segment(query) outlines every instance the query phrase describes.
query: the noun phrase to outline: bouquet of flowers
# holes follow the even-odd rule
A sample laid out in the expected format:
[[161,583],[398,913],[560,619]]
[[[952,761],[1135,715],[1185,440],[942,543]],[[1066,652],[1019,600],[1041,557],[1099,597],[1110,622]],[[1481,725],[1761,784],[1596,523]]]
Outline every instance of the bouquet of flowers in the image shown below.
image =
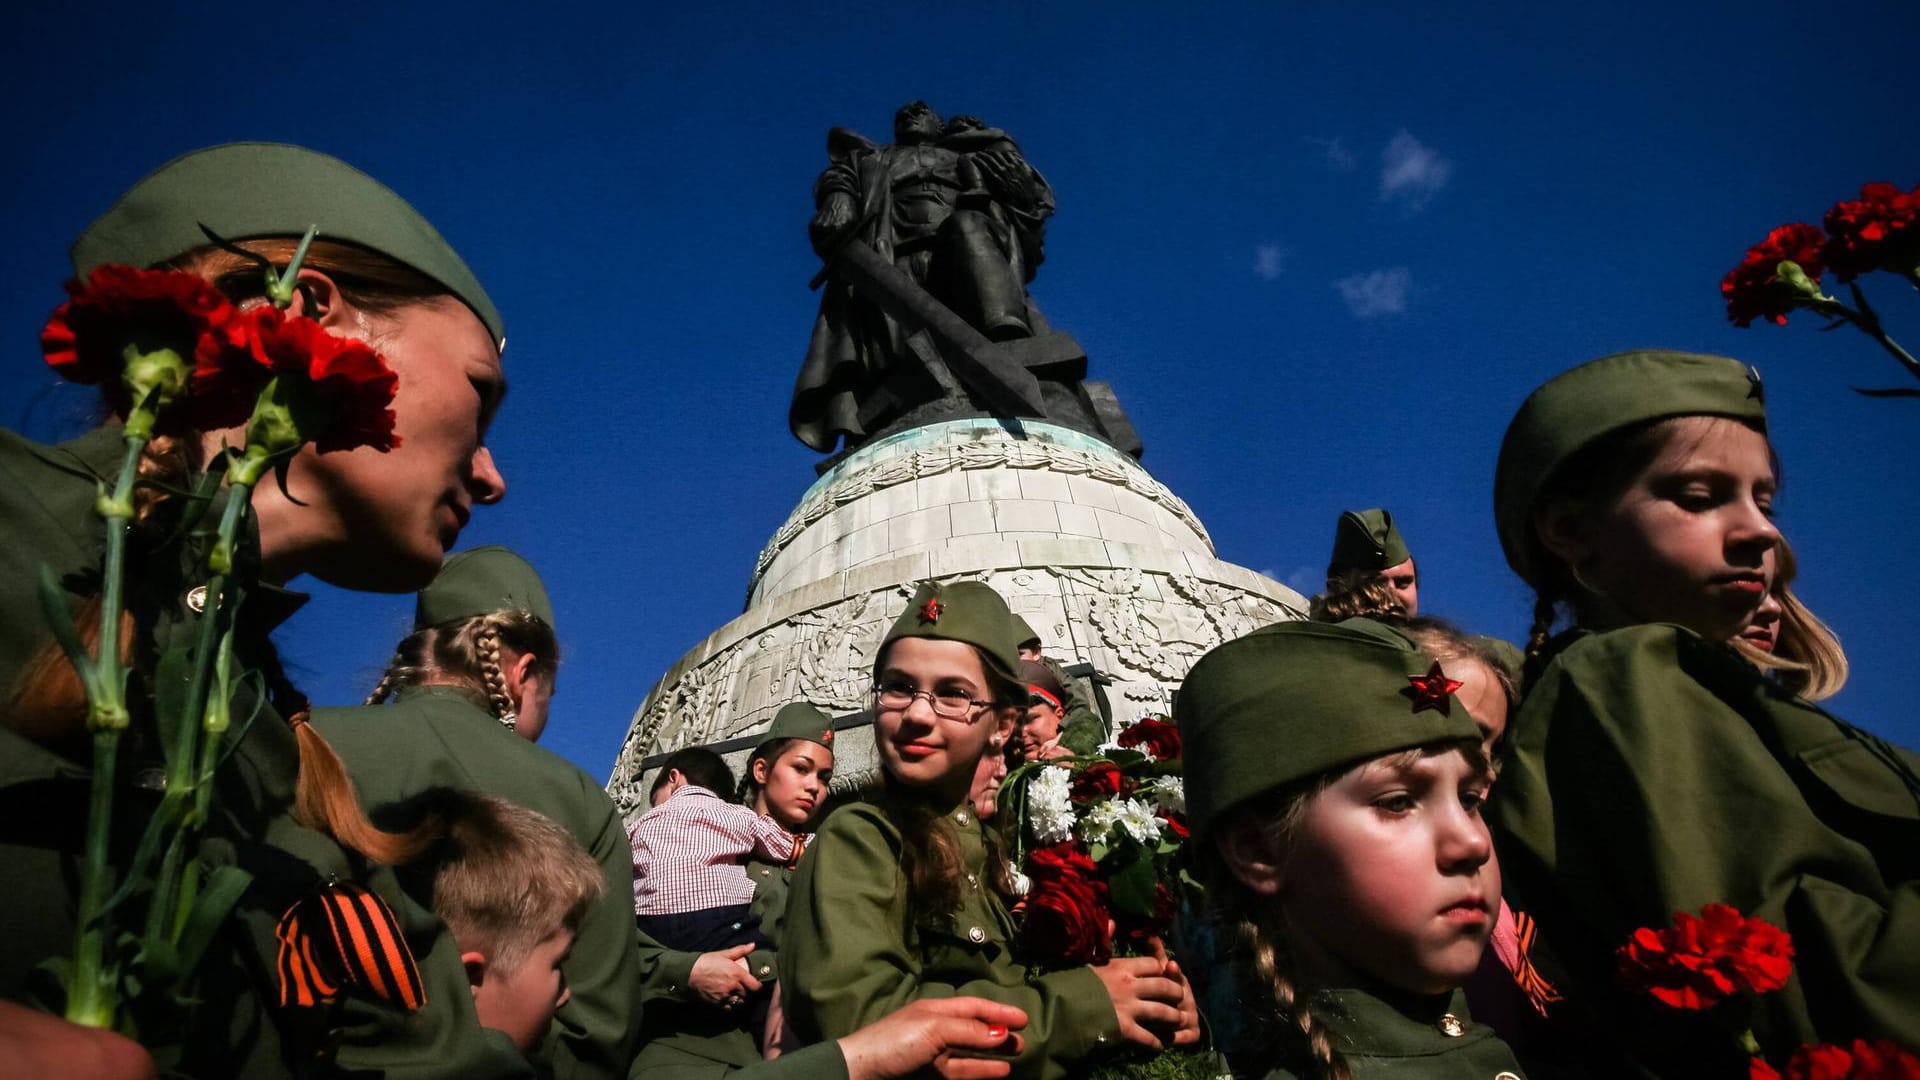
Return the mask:
[[[258,263],[265,278],[265,302],[240,308],[196,274],[107,265],[66,286],[70,298],[56,309],[40,335],[46,362],[66,380],[100,386],[124,425],[122,467],[95,503],[106,541],[97,615],[76,611],[50,569],[41,568],[44,613],[86,695],[92,766],[75,939],[68,957],[48,964],[65,995],[64,1015],[73,1022],[153,1037],[191,998],[193,969],[251,879],[236,865],[203,866],[197,857],[202,830],[214,816],[214,778],[230,728],[252,721],[232,711],[235,690],[253,678],[234,658],[237,616],[256,580],[237,554],[249,520],[253,488],[270,472],[281,478],[292,455],[311,442],[323,451],[397,445],[391,405],[398,377],[366,343],[336,336],[293,309],[299,271],[315,227],[284,268],[208,234],[211,240]],[[134,725],[151,726],[165,755],[163,794],[155,808],[115,808],[123,734]],[[143,477],[141,460],[156,436],[190,439],[244,425],[245,446],[227,448],[182,485]],[[189,632],[159,645],[141,640],[128,600],[157,581],[185,587]],[[176,499],[173,539],[142,558],[128,544],[138,507],[156,493]],[[134,851],[108,857],[116,818],[145,814]]]
[[1149,941],[1170,929],[1180,886],[1198,887],[1177,861],[1186,836],[1178,728],[1163,718],[1145,718],[1125,728],[1100,754],[1024,764],[1007,778],[1006,789],[1018,792],[1015,848],[1020,877],[1014,885],[1026,895],[1021,933],[1026,954],[1039,966],[1058,968],[1104,963],[1114,955],[1141,955],[1150,951]]
[[[1906,192],[1891,183],[1878,182],[1864,185],[1859,199],[1839,201],[1825,213],[1822,226],[1801,222],[1779,226],[1747,251],[1741,262],[1725,275],[1720,286],[1730,321],[1743,328],[1760,318],[1784,326],[1791,311],[1803,309],[1830,320],[1824,330],[1850,324],[1872,338],[1913,376],[1920,379],[1920,362],[1888,334],[1857,279],[1874,272],[1888,273],[1920,289],[1920,186]],[[1829,271],[1847,287],[1851,305],[1823,292],[1823,278]],[[1920,389],[1899,388],[1888,390],[1858,390],[1868,396],[1920,396]]]

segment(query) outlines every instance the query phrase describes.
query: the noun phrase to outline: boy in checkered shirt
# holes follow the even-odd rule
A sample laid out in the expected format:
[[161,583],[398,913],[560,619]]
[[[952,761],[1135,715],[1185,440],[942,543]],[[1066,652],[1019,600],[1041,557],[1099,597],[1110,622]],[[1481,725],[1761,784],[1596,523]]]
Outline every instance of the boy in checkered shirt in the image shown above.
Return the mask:
[[652,793],[653,808],[629,826],[637,926],[662,946],[682,951],[714,952],[742,944],[769,945],[751,908],[755,889],[743,865],[750,855],[789,866],[798,859],[806,838],[789,833],[771,818],[728,800],[721,792],[732,792],[735,778],[719,755],[702,747],[676,751],[662,768]]

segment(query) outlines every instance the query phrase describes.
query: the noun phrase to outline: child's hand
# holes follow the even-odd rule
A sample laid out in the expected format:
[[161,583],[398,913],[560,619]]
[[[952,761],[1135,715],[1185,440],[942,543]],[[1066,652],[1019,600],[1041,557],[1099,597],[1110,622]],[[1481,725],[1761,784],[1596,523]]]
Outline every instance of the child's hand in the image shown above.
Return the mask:
[[1117,958],[1091,969],[1101,980],[1110,996],[1119,1022],[1119,1034],[1124,1038],[1155,1050],[1165,1049],[1165,1043],[1150,1028],[1175,1031],[1175,1044],[1195,1041],[1198,1036],[1197,1009],[1191,1019],[1194,1035],[1183,1038],[1190,1020],[1185,1010],[1193,1009],[1191,991],[1176,969],[1170,977],[1166,970],[1171,966],[1162,953],[1159,959],[1153,956]]
[[702,1002],[729,1009],[760,988],[761,984],[750,972],[744,957],[755,948],[749,943],[699,955],[689,977],[690,987]]
[[1163,975],[1178,981],[1182,990],[1182,999],[1178,1006],[1181,1016],[1180,1026],[1174,1031],[1174,1045],[1188,1045],[1198,1041],[1201,1036],[1200,1019],[1191,985],[1185,978],[1177,963],[1168,957],[1163,942],[1157,936],[1149,939],[1153,957],[1164,962]]

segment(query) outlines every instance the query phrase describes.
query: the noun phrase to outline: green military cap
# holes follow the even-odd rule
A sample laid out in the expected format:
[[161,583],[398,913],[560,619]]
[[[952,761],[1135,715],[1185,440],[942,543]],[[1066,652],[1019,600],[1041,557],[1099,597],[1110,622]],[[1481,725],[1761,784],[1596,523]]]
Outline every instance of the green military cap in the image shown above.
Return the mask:
[[1040,634],[1036,631],[1028,621],[1018,614],[1010,614],[1012,632],[1015,637],[1015,642],[1018,647],[1039,646],[1042,641]]
[[456,252],[414,208],[378,181],[334,157],[288,144],[242,142],[201,149],[173,159],[138,182],[80,235],[70,251],[74,270],[82,277],[101,264],[119,263],[148,268],[208,245],[202,223],[226,240],[300,236],[317,224],[322,238],[355,244],[384,254],[437,281],[474,311],[499,346],[504,348],[503,320],[478,281]]
[[1228,809],[1265,792],[1393,752],[1448,740],[1477,741],[1480,733],[1466,708],[1453,699],[1458,683],[1448,679],[1438,664],[1393,630],[1367,619],[1353,619],[1334,624],[1300,621],[1275,624],[1217,646],[1195,663],[1176,696],[1174,712],[1182,740],[1187,813],[1195,832],[1206,832]]
[[549,596],[537,573],[525,559],[505,547],[481,546],[450,556],[433,582],[417,597],[415,629],[422,629],[495,612],[519,610],[530,612],[554,628],[556,624]]
[[1011,681],[1020,682],[1018,652],[1011,614],[1000,595],[983,582],[963,581],[946,584],[930,581],[921,584],[906,608],[887,633],[876,656],[876,666],[887,645],[900,638],[912,637],[959,641],[976,646],[984,653],[990,666]]
[[1522,405],[1505,434],[1497,462],[1494,494],[1496,526],[1509,565],[1530,584],[1539,587],[1539,568],[1531,565],[1529,540],[1535,503],[1561,466],[1585,447],[1613,432],[1644,422],[1689,415],[1723,416],[1748,422],[1765,431],[1764,393],[1756,369],[1726,357],[1660,350],[1641,350],[1604,356],[1562,373],[1535,390]]
[[1043,702],[1064,711],[1067,694],[1052,669],[1044,663],[1021,660],[1019,680],[1026,685],[1035,703]]
[[1344,512],[1337,523],[1331,558],[1327,570],[1328,577],[1348,570],[1382,571],[1407,561],[1412,555],[1388,510],[1376,509]]
[[834,739],[833,721],[830,715],[810,703],[794,702],[784,706],[777,712],[760,745],[779,739],[799,739],[813,742],[831,749]]

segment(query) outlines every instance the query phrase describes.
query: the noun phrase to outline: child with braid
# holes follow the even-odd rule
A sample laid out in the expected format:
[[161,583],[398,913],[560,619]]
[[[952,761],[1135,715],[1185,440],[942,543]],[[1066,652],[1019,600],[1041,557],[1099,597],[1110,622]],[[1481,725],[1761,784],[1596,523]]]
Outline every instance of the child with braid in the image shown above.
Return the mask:
[[[1538,594],[1526,692],[1490,815],[1517,901],[1550,928],[1571,999],[1586,1001],[1641,1068],[1655,1075],[1747,1075],[1753,1041],[1776,1063],[1805,1043],[1887,1038],[1920,1043],[1920,758],[1825,712],[1764,675],[1733,645],[1779,577],[1781,536],[1773,521],[1778,474],[1759,374],[1732,358],[1649,350],[1604,356],[1558,375],[1530,394],[1507,430],[1495,475],[1496,523],[1507,561]],[[1615,952],[1639,927],[1668,927],[1676,911],[1696,912],[1721,903],[1785,929],[1793,941],[1793,977],[1782,990],[1750,998],[1748,1040],[1702,1011],[1669,1009],[1618,980]],[[1562,605],[1573,616],[1572,630],[1550,634]]]
[[1217,647],[1195,664],[1174,704],[1184,749],[1185,789],[1194,850],[1209,875],[1208,916],[1215,939],[1225,942],[1249,1038],[1231,1049],[1235,1076],[1340,1080],[1401,1076],[1519,1079],[1520,1067],[1499,1035],[1470,1018],[1461,986],[1475,972],[1493,930],[1501,877],[1480,808],[1492,778],[1475,721],[1457,697],[1462,682],[1405,637],[1380,623],[1357,620],[1279,623]]

